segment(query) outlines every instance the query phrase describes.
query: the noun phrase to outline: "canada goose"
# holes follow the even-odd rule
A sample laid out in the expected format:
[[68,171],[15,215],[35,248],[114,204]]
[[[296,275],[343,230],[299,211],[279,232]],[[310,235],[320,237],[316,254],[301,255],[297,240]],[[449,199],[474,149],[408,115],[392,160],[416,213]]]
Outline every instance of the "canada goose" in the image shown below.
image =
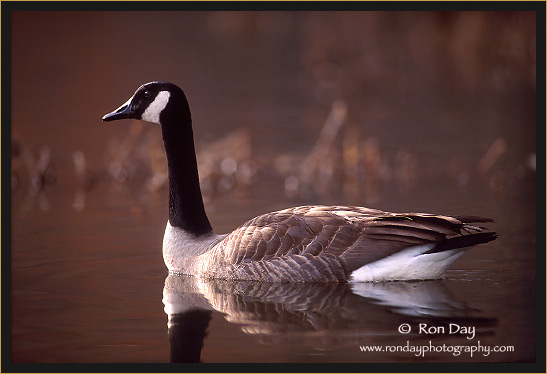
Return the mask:
[[470,247],[494,240],[498,235],[472,223],[493,222],[489,219],[475,216],[447,216],[418,213],[390,213],[362,207],[346,206],[301,206],[261,215],[248,221],[229,234],[219,235],[214,233],[205,212],[200,189],[189,106],[183,91],[174,84],[160,81],[145,84],[138,88],[132,97],[114,111],[104,116],[101,120],[137,119],[160,124],[167,158],[169,181],[169,215],[163,241],[163,255],[165,263],[170,272],[202,277],[281,282],[351,282],[432,279],[442,277],[446,269]]

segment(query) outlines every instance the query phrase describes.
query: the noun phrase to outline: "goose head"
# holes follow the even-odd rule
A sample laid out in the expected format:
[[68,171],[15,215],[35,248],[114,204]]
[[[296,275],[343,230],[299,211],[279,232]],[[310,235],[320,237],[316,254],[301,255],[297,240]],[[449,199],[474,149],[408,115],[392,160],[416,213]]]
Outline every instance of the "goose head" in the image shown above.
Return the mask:
[[140,86],[130,98],[116,110],[103,116],[102,120],[106,122],[124,119],[135,119],[160,124],[167,160],[169,179],[169,227],[174,227],[176,232],[185,231],[181,235],[193,234],[195,236],[212,233],[212,229],[205,212],[200,188],[193,136],[191,116],[189,106],[184,93],[178,86],[167,82],[155,81]]
[[155,81],[140,86],[130,98],[117,109],[103,116],[102,120],[106,122],[123,119],[136,119],[159,124],[169,122],[167,117],[172,117],[176,114],[187,114],[189,117],[189,111],[187,101],[183,92],[179,87],[171,83],[159,81]]

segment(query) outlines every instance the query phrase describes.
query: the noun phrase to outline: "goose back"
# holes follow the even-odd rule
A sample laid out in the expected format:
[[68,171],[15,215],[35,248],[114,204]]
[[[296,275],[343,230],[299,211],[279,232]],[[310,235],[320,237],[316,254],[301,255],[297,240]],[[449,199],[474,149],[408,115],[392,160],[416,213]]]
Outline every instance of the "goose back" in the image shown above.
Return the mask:
[[239,227],[213,247],[206,260],[212,266],[200,266],[203,272],[207,268],[211,277],[279,282],[307,282],[348,281],[353,271],[412,246],[428,245],[427,249],[433,251],[437,245],[462,237],[468,238],[465,244],[471,246],[488,240],[484,237],[474,237],[482,231],[481,227],[470,225],[469,219],[480,222],[490,221],[481,217],[468,217],[467,221],[455,217],[418,213],[396,214],[360,207],[332,206],[302,206],[264,214],[254,218]]

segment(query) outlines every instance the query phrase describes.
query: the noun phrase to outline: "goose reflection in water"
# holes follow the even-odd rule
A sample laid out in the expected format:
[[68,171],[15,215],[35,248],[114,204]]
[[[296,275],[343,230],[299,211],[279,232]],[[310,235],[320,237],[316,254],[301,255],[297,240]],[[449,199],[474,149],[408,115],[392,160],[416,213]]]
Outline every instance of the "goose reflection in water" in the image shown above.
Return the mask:
[[[239,325],[244,333],[258,336],[261,341],[270,344],[282,343],[283,339],[297,336],[301,339],[316,339],[321,333],[321,340],[332,338],[328,345],[339,345],[341,341],[363,344],[378,344],[378,338],[393,337],[400,338],[402,334],[396,330],[399,323],[406,322],[413,324],[447,325],[451,323],[468,324],[478,327],[477,336],[494,335],[492,327],[497,325],[497,319],[480,316],[480,311],[469,307],[457,300],[444,281],[393,282],[348,284],[332,283],[269,283],[245,281],[211,280],[172,274],[166,278],[163,294],[163,301],[168,319],[168,325],[171,353],[171,362],[200,362],[201,352],[213,312],[221,312],[227,322]],[[421,338],[416,335],[410,334],[414,338]],[[431,339],[432,335],[423,338]]]

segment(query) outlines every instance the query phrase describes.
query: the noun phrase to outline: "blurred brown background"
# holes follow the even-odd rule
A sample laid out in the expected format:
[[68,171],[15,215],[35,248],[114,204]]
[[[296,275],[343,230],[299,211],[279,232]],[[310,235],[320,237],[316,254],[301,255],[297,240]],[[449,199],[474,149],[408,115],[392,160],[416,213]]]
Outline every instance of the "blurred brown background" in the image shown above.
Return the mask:
[[[310,154],[332,106],[338,100],[343,108],[341,129],[334,126],[336,137],[327,138],[326,147],[335,165],[321,166],[325,169],[347,165],[343,171],[328,170],[323,173],[370,184],[375,180],[390,185],[397,183],[405,189],[445,179],[459,189],[479,179],[501,198],[507,198],[525,177],[534,176],[535,131],[535,15],[531,12],[17,12],[13,14],[12,96],[12,138],[16,142],[15,157],[21,144],[37,154],[41,146],[48,146],[61,183],[72,181],[72,153],[79,150],[101,175],[112,161],[106,151],[109,140],[127,138],[127,126],[101,124],[100,117],[122,103],[140,84],[153,80],[168,80],[181,86],[187,94],[193,114],[197,147],[242,130],[249,134],[254,164],[263,159],[271,161],[265,167],[284,178],[293,173],[287,170]],[[148,169],[133,168],[133,172],[151,173]],[[157,133],[150,125],[141,131]]]

